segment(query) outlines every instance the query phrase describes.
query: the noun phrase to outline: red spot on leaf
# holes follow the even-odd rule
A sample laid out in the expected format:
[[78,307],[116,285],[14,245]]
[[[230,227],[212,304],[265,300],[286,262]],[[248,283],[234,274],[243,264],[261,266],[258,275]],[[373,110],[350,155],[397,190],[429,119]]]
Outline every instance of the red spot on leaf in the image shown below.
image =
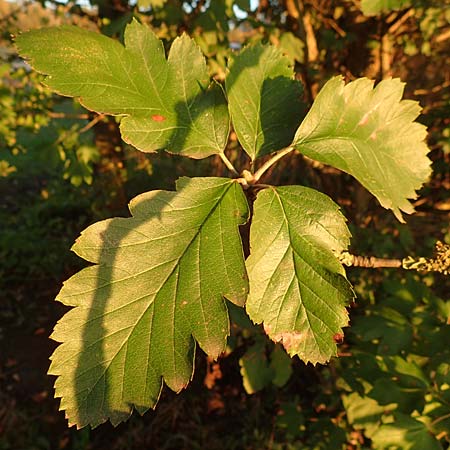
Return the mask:
[[344,335],[341,333],[337,333],[333,335],[333,341],[338,344],[340,344],[342,343],[344,339]]
[[165,118],[164,116],[157,114],[151,116],[152,120],[156,122],[162,122],[166,120],[166,116]]

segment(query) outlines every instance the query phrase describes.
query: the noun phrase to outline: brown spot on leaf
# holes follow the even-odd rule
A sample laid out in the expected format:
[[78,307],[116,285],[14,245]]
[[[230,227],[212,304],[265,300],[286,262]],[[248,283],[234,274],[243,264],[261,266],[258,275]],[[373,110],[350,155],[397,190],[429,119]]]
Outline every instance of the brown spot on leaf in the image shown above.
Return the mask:
[[270,325],[264,325],[264,330],[270,337],[274,342],[281,343],[286,350],[286,351],[290,352],[290,350],[294,350],[294,352],[300,343],[300,342],[305,341],[310,333],[310,331],[305,331],[301,332],[295,331],[290,331],[282,332],[271,335],[271,329]]
[[344,334],[342,333],[335,333],[333,336],[333,341],[338,344],[341,344],[343,342],[344,338]]
[[157,114],[151,116],[152,120],[156,122],[162,122],[166,120],[166,116],[165,118],[164,116]]
[[369,120],[369,113],[366,113],[361,119],[358,124],[358,126],[363,126],[367,124]]

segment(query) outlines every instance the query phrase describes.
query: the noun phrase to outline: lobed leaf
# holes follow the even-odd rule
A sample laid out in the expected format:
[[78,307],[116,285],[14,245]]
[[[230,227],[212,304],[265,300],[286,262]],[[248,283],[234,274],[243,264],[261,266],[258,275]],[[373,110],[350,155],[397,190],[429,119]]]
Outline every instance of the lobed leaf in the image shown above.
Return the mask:
[[422,110],[416,101],[401,100],[404,84],[397,79],[388,79],[381,81],[373,90],[373,81],[364,78],[358,79],[345,85],[342,77],[334,77],[326,83],[316,98],[312,107],[298,129],[293,142],[293,146],[307,156],[351,174],[377,198],[383,207],[391,209],[399,220],[403,221],[401,212],[410,213],[415,211],[408,199],[418,198],[416,192],[428,178],[431,172],[430,161],[426,155],[429,150],[425,142],[426,127],[414,121]]
[[293,79],[294,75],[289,58],[283,55],[276,47],[259,44],[247,47],[229,61],[229,72],[226,79],[226,88],[229,104],[229,108],[236,134],[243,148],[252,160],[264,155],[280,149],[290,144],[303,113],[303,105],[301,99],[302,90],[299,82]]
[[229,119],[225,97],[220,87],[214,83],[209,87],[210,81],[204,56],[191,38],[185,35],[174,40],[167,61],[165,57],[163,44],[150,29],[134,20],[125,30],[125,46],[108,37],[73,26],[67,26],[34,30],[17,37],[16,42],[20,55],[29,59],[34,68],[47,76],[45,80],[46,85],[61,95],[77,97],[86,108],[101,113],[124,116],[121,121],[121,131],[123,139],[140,150],[150,152],[163,149],[195,158],[201,158],[223,152],[228,139]]
[[55,384],[56,396],[61,398],[61,408],[65,410],[70,423],[81,427],[89,424],[96,426],[109,418],[114,425],[127,419],[133,407],[142,413],[158,401],[163,379],[171,389],[178,392],[187,385],[192,376],[196,340],[207,354],[216,359],[225,348],[229,329],[228,315],[224,297],[242,307],[248,292],[248,283],[238,227],[248,219],[248,207],[241,186],[233,180],[222,178],[183,178],[177,182],[177,192],[152,191],[134,198],[130,204],[131,217],[106,220],[87,227],[72,249],[78,254],[95,265],[82,270],[65,283],[57,299],[67,305],[73,307],[56,326],[52,339],[62,343],[54,352],[49,373],[58,376]]
[[266,332],[274,342],[281,342],[290,356],[297,355],[306,362],[324,363],[336,354],[336,342],[342,338],[342,327],[347,325],[348,318],[345,306],[353,297],[352,289],[345,277],[343,268],[335,254],[340,252],[348,246],[350,234],[336,204],[328,197],[312,189],[298,186],[263,189],[258,195],[254,205],[254,214],[251,227],[250,238],[251,253],[246,263],[250,282],[250,290],[246,308],[251,319],[256,323],[263,323]]

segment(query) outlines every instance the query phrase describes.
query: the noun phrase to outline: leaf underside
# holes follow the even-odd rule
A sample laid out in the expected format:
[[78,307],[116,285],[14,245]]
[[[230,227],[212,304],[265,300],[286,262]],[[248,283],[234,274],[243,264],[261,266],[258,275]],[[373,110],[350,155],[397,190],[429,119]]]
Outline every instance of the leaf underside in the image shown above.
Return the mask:
[[258,44],[246,48],[230,60],[229,69],[225,84],[229,103],[229,108],[235,130],[240,143],[252,160],[285,147],[291,143],[296,129],[304,114],[304,107],[301,100],[302,96],[301,84],[293,79],[294,75],[289,58],[285,56],[275,47]]
[[125,46],[103,35],[72,26],[66,26],[34,30],[18,36],[16,42],[20,55],[30,60],[31,65],[39,72],[47,75],[45,82],[51,89],[62,95],[76,97],[88,109],[102,113],[123,116],[120,128],[124,140],[142,151],[151,152],[161,149],[195,158],[203,158],[213,154],[222,153],[227,143],[229,131],[229,118],[226,101],[221,88],[214,83],[210,86],[210,80],[204,56],[193,40],[186,35],[177,38],[173,43],[167,61],[162,43],[150,29],[134,20],[125,30]]
[[177,182],[177,192],[153,191],[137,196],[130,204],[131,217],[109,219],[87,227],[72,249],[80,256],[96,265],[83,269],[65,283],[57,299],[67,305],[73,307],[57,325],[51,338],[62,343],[54,352],[49,373],[58,376],[55,384],[56,396],[61,398],[61,409],[65,410],[70,424],[95,426],[109,419],[114,425],[128,418],[134,406],[141,413],[155,405],[159,397],[163,380],[174,391],[179,392],[191,380],[196,340],[207,354],[216,359],[225,348],[229,329],[228,315],[224,297],[242,307],[248,292],[248,283],[238,227],[248,219],[248,206],[241,187],[233,180],[222,178],[183,178]]
[[430,161],[426,155],[429,151],[425,141],[426,127],[414,121],[422,110],[416,101],[401,100],[404,84],[397,79],[385,79],[373,89],[373,81],[364,78],[358,79],[345,85],[341,77],[336,77],[328,81],[317,96],[311,109],[298,129],[294,139],[293,146],[310,158],[335,167],[352,175],[375,196],[383,207],[391,209],[399,220],[403,221],[401,212],[410,213],[415,211],[408,199],[418,198],[416,192],[428,178],[431,172]]
[[347,248],[350,235],[339,209],[328,197],[314,190],[299,186],[289,186],[262,190],[255,201],[250,238],[251,254],[246,263],[250,282],[250,290],[246,308],[251,319],[256,323],[263,323],[266,332],[274,342],[281,342],[290,356],[297,355],[305,362],[324,363],[336,354],[336,341],[341,339],[342,329],[348,322],[346,307],[353,297],[353,291],[345,276],[343,268],[335,255]]

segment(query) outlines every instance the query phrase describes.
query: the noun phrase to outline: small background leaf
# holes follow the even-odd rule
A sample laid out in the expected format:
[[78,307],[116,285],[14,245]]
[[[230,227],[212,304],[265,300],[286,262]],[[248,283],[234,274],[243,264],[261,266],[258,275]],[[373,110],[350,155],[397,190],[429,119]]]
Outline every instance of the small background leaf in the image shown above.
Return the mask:
[[244,388],[249,395],[259,391],[272,384],[278,387],[284,386],[289,379],[292,373],[292,360],[280,345],[271,343],[270,346],[271,350],[269,353],[268,342],[266,338],[263,334],[257,334],[254,336],[255,342],[246,351],[244,355],[239,360]]
[[372,440],[376,449],[388,449],[417,450],[441,450],[443,448],[436,438],[431,434],[424,423],[411,417],[398,413],[394,413],[394,422],[381,425],[378,429],[372,436]]
[[385,13],[405,8],[411,6],[411,0],[361,0],[361,9],[363,13],[368,16],[375,15],[382,13]]

